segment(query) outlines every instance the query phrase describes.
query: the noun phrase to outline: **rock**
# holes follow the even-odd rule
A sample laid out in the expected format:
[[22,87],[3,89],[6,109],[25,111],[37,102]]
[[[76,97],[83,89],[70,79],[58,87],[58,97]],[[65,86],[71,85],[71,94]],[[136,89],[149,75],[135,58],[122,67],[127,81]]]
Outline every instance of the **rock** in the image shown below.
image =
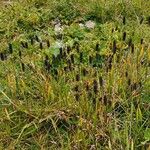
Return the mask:
[[94,29],[96,24],[94,24],[96,23],[90,20],[86,22],[85,25],[86,27],[90,29]]
[[56,33],[60,33],[64,30],[63,29],[60,23],[59,23],[55,25],[54,29]]

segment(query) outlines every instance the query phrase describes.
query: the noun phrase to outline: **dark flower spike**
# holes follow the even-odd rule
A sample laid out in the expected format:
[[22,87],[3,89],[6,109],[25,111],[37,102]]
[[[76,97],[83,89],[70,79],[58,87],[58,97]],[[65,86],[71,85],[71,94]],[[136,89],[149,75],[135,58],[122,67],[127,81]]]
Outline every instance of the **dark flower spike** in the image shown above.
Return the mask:
[[142,82],[140,80],[139,83],[138,82],[140,89],[142,86]]
[[125,75],[127,78],[128,76],[128,72],[126,70]]
[[92,101],[94,108],[96,107],[96,98],[93,98]]
[[131,89],[132,91],[137,90],[137,83],[133,83],[133,85],[131,85]]
[[49,62],[49,60],[48,55],[45,56],[44,65],[45,68],[48,72],[50,70],[51,66]]
[[76,81],[80,81],[80,75],[78,73],[76,76]]
[[32,46],[33,44],[34,46],[34,40],[32,36],[30,40]]
[[131,53],[134,53],[134,50],[135,48],[133,43],[131,46]]
[[76,91],[74,92],[79,92],[79,86],[77,84],[74,89]]
[[93,60],[93,57],[91,56],[89,56],[89,64],[92,64]]
[[89,91],[90,89],[88,82],[86,85],[86,91]]
[[24,48],[26,48],[26,46],[24,42],[22,40],[21,42],[21,46]]
[[126,22],[126,19],[124,15],[123,19],[123,23],[125,26]]
[[41,51],[43,48],[43,44],[44,43],[40,42],[40,47]]
[[5,51],[4,54],[4,60],[7,60],[7,56]]
[[80,55],[80,61],[82,64],[83,60],[83,52],[81,52]]
[[48,62],[49,58],[47,54],[45,57],[45,61],[46,59]]
[[114,28],[112,28],[112,34],[114,32]]
[[74,54],[72,54],[71,57],[71,61],[74,65]]
[[150,27],[150,15],[147,19],[148,24]]
[[71,50],[71,47],[69,46],[67,46],[67,53],[69,54]]
[[128,44],[129,47],[133,46],[132,45],[132,39],[130,37]]
[[50,46],[50,41],[48,39],[46,42],[47,44],[48,49]]
[[106,106],[108,102],[107,97],[108,96],[104,95],[103,100],[105,106]]
[[28,48],[28,43],[26,41],[24,44],[25,48],[29,49]]
[[118,29],[118,26],[116,26],[115,31],[119,30]]
[[5,59],[4,53],[1,52],[0,55],[1,60],[4,61]]
[[68,66],[64,67],[64,71],[67,72],[68,71],[68,67],[66,67]]
[[40,40],[36,34],[35,39],[37,42],[40,42]]
[[24,72],[25,71],[25,67],[24,63],[21,63],[22,71]]
[[99,93],[98,92],[98,84],[97,80],[94,80],[93,85],[93,89],[95,94]]
[[63,54],[63,58],[66,58],[67,56],[66,52],[64,50]]
[[101,75],[99,78],[99,82],[100,86],[103,86],[103,79]]
[[114,55],[116,52],[117,48],[116,44],[116,40],[114,40],[113,43],[113,49],[112,50]]
[[123,35],[123,41],[127,40],[126,39],[126,32],[124,32]]
[[79,93],[76,93],[75,96],[76,101],[79,101],[80,100],[80,96]]
[[96,48],[96,51],[99,51],[99,43],[97,43],[96,46],[95,50]]
[[70,71],[74,70],[73,69],[72,64],[70,62],[68,65]]
[[131,84],[131,79],[128,79],[128,86],[132,85]]
[[13,52],[13,48],[11,43],[9,43],[9,51],[11,55]]
[[73,69],[72,64],[70,58],[67,62],[69,70],[72,71]]
[[112,65],[113,64],[109,63],[108,68],[108,70],[111,70],[112,69]]
[[60,55],[62,58],[63,54],[63,48],[62,47],[58,50],[60,50]]
[[54,75],[57,76],[58,76],[58,70],[56,69],[54,69]]
[[144,20],[144,17],[141,17],[140,24],[142,24]]
[[20,59],[22,56],[22,54],[20,50],[19,51],[19,55]]
[[77,53],[79,53],[80,49],[80,47],[78,43],[76,46]]
[[84,77],[85,76],[86,76],[88,72],[84,67],[82,71]]
[[140,42],[141,44],[142,45],[144,41],[143,37]]

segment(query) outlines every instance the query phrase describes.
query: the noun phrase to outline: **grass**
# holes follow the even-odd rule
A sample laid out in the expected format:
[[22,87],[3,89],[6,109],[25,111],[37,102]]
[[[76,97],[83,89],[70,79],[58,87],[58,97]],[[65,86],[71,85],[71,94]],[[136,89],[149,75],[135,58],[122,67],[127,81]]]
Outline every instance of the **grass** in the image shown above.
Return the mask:
[[[35,150],[41,149],[45,150],[50,149],[74,150],[79,149],[83,150],[94,149],[110,150],[114,149],[119,150],[150,150],[150,107],[149,102],[150,92],[150,20],[149,1],[141,1],[135,0],[131,2],[127,1],[110,1],[106,2],[102,0],[77,0],[73,1],[55,0],[42,0],[21,1],[14,1],[10,4],[6,4],[2,2],[0,14],[0,97],[0,149]],[[64,27],[63,33],[55,34],[53,22],[55,18],[59,18]],[[95,29],[80,28],[79,23],[84,23],[89,20],[93,20],[96,24]]]

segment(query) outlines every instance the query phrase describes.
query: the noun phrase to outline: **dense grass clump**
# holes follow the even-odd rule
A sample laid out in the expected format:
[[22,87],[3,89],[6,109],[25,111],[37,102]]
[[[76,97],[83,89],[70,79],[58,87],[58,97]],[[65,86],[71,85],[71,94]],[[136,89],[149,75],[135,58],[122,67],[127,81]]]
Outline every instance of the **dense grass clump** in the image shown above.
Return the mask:
[[[105,149],[110,150],[114,149],[119,150],[130,149],[145,150],[149,150],[150,146],[150,68],[150,32],[149,1],[138,2],[120,1],[108,1],[72,0],[46,0],[42,1],[38,0],[27,1],[0,2],[1,7],[0,15],[1,19],[0,26],[0,114],[0,149],[45,149],[88,150]],[[86,27],[87,22],[93,23],[95,27]]]

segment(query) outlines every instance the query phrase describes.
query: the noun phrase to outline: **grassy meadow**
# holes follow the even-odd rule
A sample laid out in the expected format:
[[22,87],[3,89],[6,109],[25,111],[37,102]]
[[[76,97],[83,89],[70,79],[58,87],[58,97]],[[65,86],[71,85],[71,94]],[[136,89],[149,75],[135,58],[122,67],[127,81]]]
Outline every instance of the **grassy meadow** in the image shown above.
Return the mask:
[[[8,1],[2,0],[0,2],[0,150],[150,150],[150,7],[150,1],[148,0],[89,0],[12,0]],[[93,28],[87,25],[89,21],[92,22]]]

